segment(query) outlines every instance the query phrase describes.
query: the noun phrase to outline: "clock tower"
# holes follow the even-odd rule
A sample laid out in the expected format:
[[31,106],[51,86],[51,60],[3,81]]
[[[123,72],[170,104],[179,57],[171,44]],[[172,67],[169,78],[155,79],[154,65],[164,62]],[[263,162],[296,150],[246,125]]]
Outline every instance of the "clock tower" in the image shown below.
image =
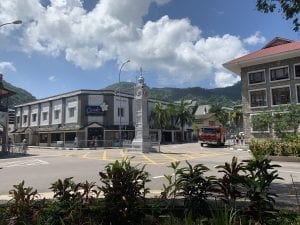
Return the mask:
[[149,152],[151,148],[151,144],[149,134],[148,112],[148,89],[144,82],[144,78],[141,72],[140,78],[139,76],[138,81],[134,89],[134,94],[136,113],[135,133],[135,137],[133,141],[132,142],[132,149],[135,150],[145,153]]

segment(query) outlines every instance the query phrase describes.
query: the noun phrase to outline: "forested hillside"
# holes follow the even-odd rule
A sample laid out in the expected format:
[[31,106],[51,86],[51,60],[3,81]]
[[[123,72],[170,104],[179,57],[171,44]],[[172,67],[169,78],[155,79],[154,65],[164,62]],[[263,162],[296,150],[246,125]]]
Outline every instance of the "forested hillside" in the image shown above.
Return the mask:
[[16,93],[16,94],[10,97],[9,98],[8,104],[9,108],[13,108],[16,105],[25,103],[36,100],[36,99],[32,94],[25,90],[21,88],[19,88],[5,81],[3,81],[3,83],[4,87]]
[[[150,88],[150,98],[155,99],[169,101],[173,102],[174,101],[190,99],[193,100],[197,100],[200,104],[204,104],[209,103],[209,104],[216,103],[222,103],[222,105],[229,106],[233,104],[237,104],[241,103],[241,83],[239,82],[232,86],[223,88],[207,89],[199,87],[185,88]],[[136,83],[126,82],[120,82],[120,88],[121,92],[133,94],[133,88]],[[118,91],[119,87],[118,82],[105,88],[107,90],[113,90]]]

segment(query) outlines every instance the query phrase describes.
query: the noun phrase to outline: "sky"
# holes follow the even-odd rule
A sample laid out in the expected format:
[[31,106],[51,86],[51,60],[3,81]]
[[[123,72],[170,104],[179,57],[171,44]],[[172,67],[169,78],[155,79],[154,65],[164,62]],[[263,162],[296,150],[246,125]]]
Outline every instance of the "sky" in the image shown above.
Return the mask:
[[[293,31],[292,21],[285,21],[280,13],[265,14],[255,11],[255,0],[116,0],[0,0],[0,24],[10,22],[18,19],[24,22],[19,25],[7,25],[0,27],[0,71],[3,75],[5,80],[15,86],[25,89],[38,99],[81,89],[98,90],[119,81],[120,74],[120,81],[135,82],[142,69],[146,84],[150,87],[194,87],[213,88],[230,86],[241,79],[224,68],[222,64],[230,60],[261,48],[275,37],[281,37],[300,41],[300,32]],[[123,65],[120,71],[121,65],[128,60],[131,61]]]

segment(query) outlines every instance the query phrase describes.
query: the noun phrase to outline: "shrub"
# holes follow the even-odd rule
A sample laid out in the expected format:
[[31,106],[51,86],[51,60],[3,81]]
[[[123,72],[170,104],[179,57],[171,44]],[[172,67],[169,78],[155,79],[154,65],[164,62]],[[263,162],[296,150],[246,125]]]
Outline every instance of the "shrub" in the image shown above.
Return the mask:
[[10,190],[8,194],[12,195],[12,199],[9,201],[8,206],[4,213],[4,216],[7,223],[11,225],[25,223],[35,223],[37,220],[40,209],[42,209],[44,204],[44,200],[38,201],[37,202],[38,195],[37,190],[33,190],[33,188],[31,187],[24,187],[25,183],[23,180],[22,182],[16,185],[13,185],[14,189]]
[[96,186],[94,182],[89,183],[87,180],[85,183],[79,183],[77,184],[74,182],[72,176],[63,180],[60,179],[52,184],[50,188],[54,193],[54,201],[49,201],[47,205],[43,210],[40,219],[42,224],[46,225],[55,224],[61,224],[80,225],[85,224],[89,220],[91,225],[95,221],[99,220],[100,216],[95,216],[102,211],[97,208],[101,207],[100,202],[97,202],[95,197],[99,195],[98,187]]
[[236,208],[236,202],[237,198],[241,198],[243,195],[241,188],[242,190],[242,184],[244,177],[245,176],[240,173],[245,171],[245,167],[244,167],[243,163],[238,163],[237,157],[233,157],[231,163],[225,162],[224,166],[223,164],[215,167],[217,168],[219,173],[224,173],[223,177],[218,179],[216,192],[221,194],[221,200],[223,200],[225,204],[230,206],[231,207]]
[[300,139],[296,138],[298,139],[277,140],[273,140],[259,141],[252,140],[249,145],[249,148],[254,156],[265,155],[286,156],[293,156],[300,157]]
[[[187,165],[186,167],[178,168],[179,162],[174,163],[170,164],[174,171],[174,176],[170,175],[165,175],[168,181],[168,186],[164,185],[164,190],[162,193],[162,198],[173,197],[183,197],[184,199],[185,215],[192,214],[193,218],[202,214],[209,215],[208,208],[208,204],[206,200],[211,193],[210,192],[212,189],[213,181],[215,181],[215,177],[211,176],[205,177],[204,173],[210,170],[202,164],[197,164],[193,166],[186,160]],[[174,204],[172,207],[174,208]]]
[[246,162],[245,170],[246,172],[243,183],[246,189],[246,196],[250,201],[250,205],[246,213],[256,220],[260,222],[264,222],[268,217],[273,215],[276,211],[274,207],[276,194],[271,192],[270,187],[273,181],[277,179],[283,179],[278,176],[278,171],[274,168],[281,167],[278,165],[271,164],[271,160],[264,156],[257,156],[250,160],[245,160],[242,162]]
[[104,224],[118,225],[120,224],[125,225],[129,225],[140,224],[144,216],[143,209],[145,202],[144,200],[145,196],[149,191],[149,189],[145,187],[147,182],[149,182],[149,172],[144,171],[145,165],[138,169],[138,166],[135,167],[130,165],[130,161],[128,158],[119,162],[118,160],[113,163],[108,164],[103,172],[99,172],[100,180],[103,184],[100,188],[104,195],[104,208],[105,212],[104,217]]

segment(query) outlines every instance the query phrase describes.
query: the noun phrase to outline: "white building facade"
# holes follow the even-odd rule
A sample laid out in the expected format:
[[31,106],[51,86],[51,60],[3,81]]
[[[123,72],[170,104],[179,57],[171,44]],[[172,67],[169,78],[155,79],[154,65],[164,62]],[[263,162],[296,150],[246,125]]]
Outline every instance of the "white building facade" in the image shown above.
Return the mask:
[[16,117],[15,124],[15,129],[12,133],[15,143],[21,142],[25,137],[30,145],[51,146],[55,146],[59,143],[64,143],[64,145],[74,145],[75,136],[78,141],[78,147],[83,147],[88,146],[92,140],[96,140],[98,146],[112,146],[114,141],[119,138],[119,127],[122,131],[122,139],[132,139],[134,134],[134,103],[132,95],[124,94],[116,95],[114,91],[90,90],[79,90],[38,100],[37,101],[15,106]]

